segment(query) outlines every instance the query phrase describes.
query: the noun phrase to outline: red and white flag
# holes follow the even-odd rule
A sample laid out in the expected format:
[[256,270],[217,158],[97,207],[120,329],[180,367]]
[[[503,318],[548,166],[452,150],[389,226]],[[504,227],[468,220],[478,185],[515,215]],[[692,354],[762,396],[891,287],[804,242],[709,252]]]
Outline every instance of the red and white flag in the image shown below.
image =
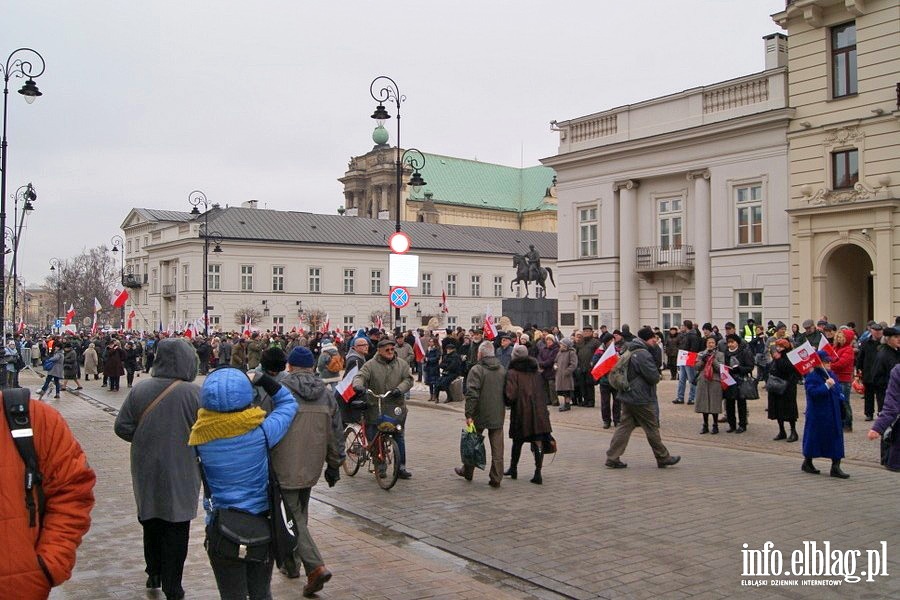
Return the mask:
[[98,299],[95,296],[94,301],[94,312],[95,314],[102,309],[102,306]]
[[490,341],[494,340],[498,336],[498,331],[492,314],[490,308],[488,308],[485,316],[483,328],[483,334],[486,339]]
[[252,319],[249,315],[246,315],[242,330],[242,335],[249,337],[251,333]]
[[616,350],[614,343],[609,343],[608,347],[605,350],[596,364],[592,367],[591,374],[596,382],[600,380],[603,376],[610,372],[619,360],[619,356]]
[[416,362],[422,362],[424,359],[426,354],[419,335],[417,331],[413,331],[414,342],[413,347]]
[[70,304],[70,306],[66,313],[65,318],[64,325],[67,326],[71,324],[75,316],[75,312],[73,304]]
[[95,311],[93,315],[93,318],[91,330],[91,335],[96,335],[97,331],[97,312]]
[[126,328],[128,330],[132,330],[133,328],[133,321],[136,315],[136,313],[134,309],[132,309],[129,313],[127,317],[127,321]]
[[725,390],[729,387],[733,385],[737,384],[737,382],[732,376],[730,372],[731,368],[723,364],[724,365],[720,365],[720,379],[721,387]]
[[19,323],[17,330],[17,333],[21,334],[22,333],[23,333],[25,329],[25,325],[24,320],[20,320]]
[[120,285],[115,288],[111,298],[111,302],[112,306],[118,308],[122,308],[125,304],[129,296],[127,289],[123,286]]
[[816,367],[821,365],[821,361],[816,353],[816,351],[807,340],[805,342],[787,353],[787,355],[792,364],[799,373],[804,376],[810,372]]
[[440,304],[439,305],[442,313],[449,313],[449,308],[447,302],[447,296],[445,291],[442,287],[442,299]]
[[320,329],[321,333],[327,333],[330,329],[330,317],[327,313]]
[[376,329],[382,330],[383,328],[383,319],[381,315],[377,315],[374,325]]
[[345,402],[349,402],[350,400],[356,393],[352,386],[353,379],[359,370],[358,366],[354,366],[353,368],[346,372],[343,378],[335,387],[335,389]]
[[693,367],[696,365],[699,353],[686,350],[679,350],[678,352],[676,366],[684,366]]
[[836,351],[833,346],[824,335],[821,335],[817,350],[827,352],[833,361],[838,358]]
[[194,332],[193,325],[188,325],[184,330],[182,333],[183,337],[187,338],[188,339],[193,339],[194,335]]

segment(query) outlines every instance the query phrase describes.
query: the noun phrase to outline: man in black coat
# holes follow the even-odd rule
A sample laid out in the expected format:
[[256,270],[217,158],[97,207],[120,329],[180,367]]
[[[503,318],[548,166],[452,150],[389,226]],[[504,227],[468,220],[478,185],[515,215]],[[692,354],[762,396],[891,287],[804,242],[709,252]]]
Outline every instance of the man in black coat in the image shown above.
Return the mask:
[[891,371],[896,364],[900,364],[900,329],[890,327],[883,330],[884,341],[877,353],[873,369],[872,384],[874,390],[878,413],[882,411]]
[[875,401],[876,397],[874,384],[875,364],[879,348],[881,348],[884,328],[880,323],[874,322],[869,327],[870,336],[860,343],[855,366],[857,370],[862,372],[862,380],[865,387],[864,398],[864,412],[866,421],[874,420]]

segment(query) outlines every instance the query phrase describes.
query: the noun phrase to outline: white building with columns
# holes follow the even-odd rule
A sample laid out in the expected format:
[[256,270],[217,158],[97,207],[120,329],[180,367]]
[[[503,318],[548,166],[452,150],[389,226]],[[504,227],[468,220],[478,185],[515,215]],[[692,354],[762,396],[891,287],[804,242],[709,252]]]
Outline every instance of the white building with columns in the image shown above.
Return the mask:
[[780,33],[765,37],[766,71],[552,124],[559,133],[559,153],[541,161],[557,172],[559,252],[558,263],[560,326],[595,324],[668,327],[685,319],[721,325],[728,320],[743,323],[749,318],[787,322],[790,314],[789,224],[787,213],[788,167],[786,133],[792,112],[787,103],[786,40]]

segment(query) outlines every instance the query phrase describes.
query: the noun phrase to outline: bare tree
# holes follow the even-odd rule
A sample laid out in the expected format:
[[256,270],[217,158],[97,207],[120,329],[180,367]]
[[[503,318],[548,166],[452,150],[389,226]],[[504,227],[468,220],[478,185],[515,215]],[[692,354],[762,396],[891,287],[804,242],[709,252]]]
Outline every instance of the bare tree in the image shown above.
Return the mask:
[[235,312],[234,317],[235,323],[242,326],[249,320],[251,324],[261,322],[262,314],[259,310],[251,306],[247,306],[240,308]]
[[310,332],[318,331],[324,324],[327,314],[321,308],[313,308],[306,311],[306,320]]
[[119,269],[106,246],[102,245],[94,248],[85,249],[77,256],[63,260],[61,265],[46,277],[43,286],[52,296],[54,305],[61,307],[61,314],[56,316],[62,318],[71,304],[74,308],[78,319],[93,317],[95,297],[100,303],[102,308],[98,313],[98,323],[120,326],[120,310],[111,306],[112,291],[119,282]]

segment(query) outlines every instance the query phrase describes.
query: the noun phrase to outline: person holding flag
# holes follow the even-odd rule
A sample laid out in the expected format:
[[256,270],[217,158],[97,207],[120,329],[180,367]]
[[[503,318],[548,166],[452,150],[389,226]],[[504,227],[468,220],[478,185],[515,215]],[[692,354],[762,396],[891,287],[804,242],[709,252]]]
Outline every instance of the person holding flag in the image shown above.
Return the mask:
[[[723,401],[723,391],[720,379],[720,368],[724,363],[724,353],[717,350],[717,342],[714,336],[710,335],[705,338],[705,350],[699,353],[696,361],[697,375],[696,382],[695,413],[703,413],[703,424],[699,434],[719,434],[717,418],[722,411]],[[712,417],[712,427],[710,430],[709,423],[710,417]]]
[[618,393],[609,385],[608,374],[619,360],[619,353],[616,347],[614,335],[607,332],[600,337],[600,345],[594,353],[594,364],[591,371],[591,377],[599,384],[601,400],[601,414],[604,429],[609,429],[613,423],[617,426],[621,420],[621,403],[618,397]]
[[812,462],[814,458],[823,457],[832,459],[831,476],[845,480],[850,476],[841,470],[841,461],[844,456],[844,446],[842,416],[843,393],[835,375],[830,369],[832,362],[831,354],[821,349],[816,353],[821,364],[805,375],[804,382],[807,398],[802,452],[804,459],[801,469],[804,473],[815,474],[821,473]]
[[[796,422],[798,418],[797,391],[797,386],[800,381],[800,375],[791,362],[788,353],[792,348],[791,342],[786,338],[779,338],[774,343],[769,371],[770,380],[767,384],[767,415],[770,420],[777,420],[779,427],[779,432],[774,439],[775,441],[784,440],[791,443],[799,440],[796,429]],[[771,383],[782,379],[786,383],[783,390],[775,389]],[[790,427],[790,435],[786,433],[784,425],[786,421]]]

